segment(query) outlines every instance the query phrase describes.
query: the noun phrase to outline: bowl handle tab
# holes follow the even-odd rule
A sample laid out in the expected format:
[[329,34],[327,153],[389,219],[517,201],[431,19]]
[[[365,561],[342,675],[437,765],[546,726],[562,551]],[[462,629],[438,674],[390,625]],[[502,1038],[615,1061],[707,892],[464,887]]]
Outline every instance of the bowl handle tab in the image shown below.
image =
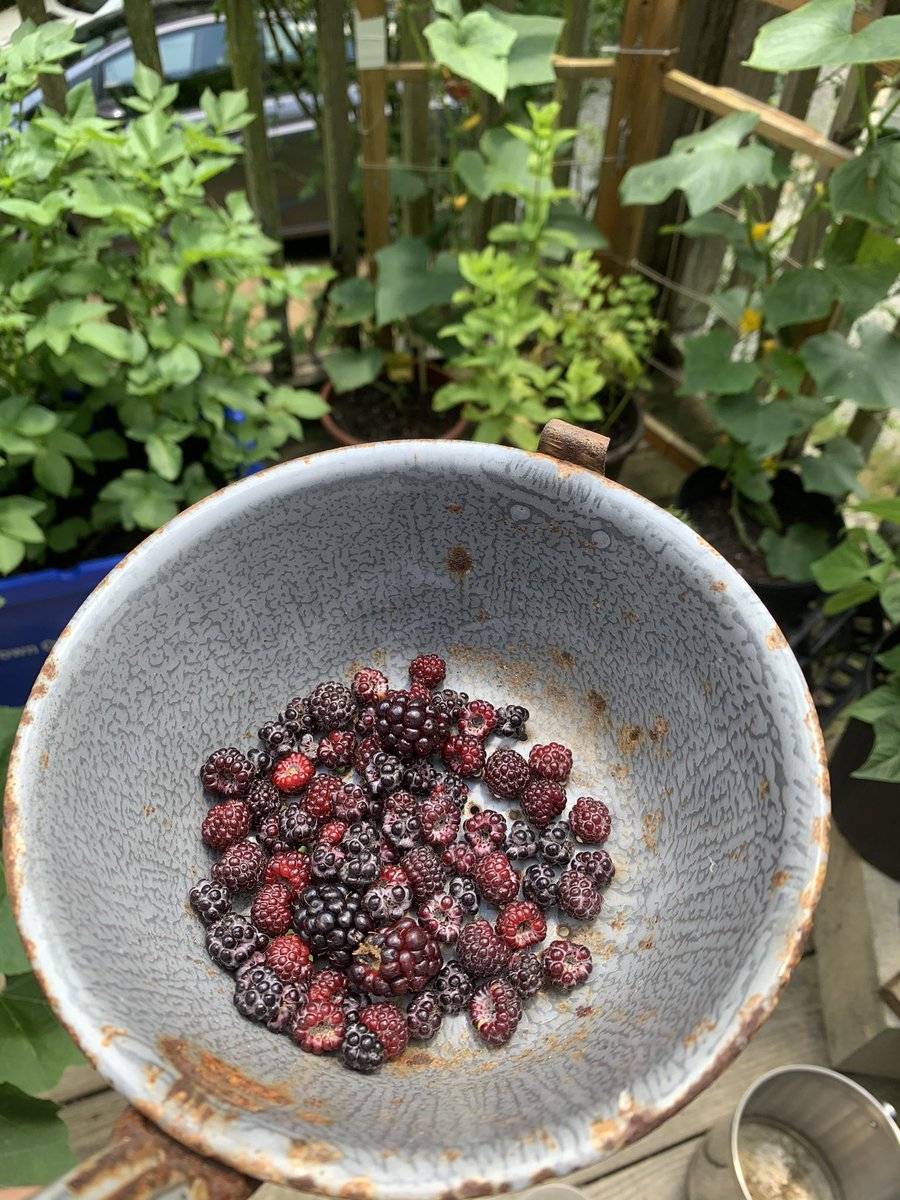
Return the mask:
[[539,440],[538,452],[588,469],[604,476],[606,457],[610,442],[610,438],[557,419],[551,419],[544,427]]

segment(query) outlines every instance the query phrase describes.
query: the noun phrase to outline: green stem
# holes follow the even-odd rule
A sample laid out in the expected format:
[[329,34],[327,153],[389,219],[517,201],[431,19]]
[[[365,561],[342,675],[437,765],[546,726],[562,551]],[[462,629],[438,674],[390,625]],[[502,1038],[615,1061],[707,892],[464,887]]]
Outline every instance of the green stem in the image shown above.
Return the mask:
[[756,546],[749,534],[740,509],[740,495],[736,486],[732,483],[731,487],[730,512],[733,523],[739,539],[746,549],[751,552],[756,551]]
[[864,118],[867,132],[867,140],[870,145],[875,139],[876,135],[871,118],[871,108],[869,102],[866,85],[865,66],[857,65],[856,73],[859,101]]

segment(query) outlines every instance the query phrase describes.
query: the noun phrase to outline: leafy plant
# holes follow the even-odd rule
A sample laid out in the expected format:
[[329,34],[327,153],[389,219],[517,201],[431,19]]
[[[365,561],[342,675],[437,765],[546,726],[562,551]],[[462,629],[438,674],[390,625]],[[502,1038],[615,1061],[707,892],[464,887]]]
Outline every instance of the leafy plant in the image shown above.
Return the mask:
[[317,268],[274,269],[269,261],[275,245],[261,233],[244,194],[232,193],[223,208],[207,202],[203,185],[234,164],[240,149],[233,138],[249,121],[243,93],[203,94],[201,121],[184,120],[172,109],[178,90],[138,63],[127,125],[98,118],[89,83],[71,89],[64,116],[47,109],[17,116],[42,71],[55,71],[74,48],[65,25],[25,23],[0,55],[0,492],[0,574],[89,544],[107,529],[150,530],[261,459],[275,459],[286,440],[302,436],[301,418],[316,418],[325,409],[316,393],[271,385],[263,371],[279,346],[276,323],[265,316],[265,307],[291,297],[303,299],[331,273]]
[[[741,282],[710,297],[712,327],[684,342],[684,379],[679,393],[702,395],[723,432],[722,441],[709,460],[724,471],[736,533],[749,550],[760,549],[772,575],[798,580],[811,579],[811,564],[823,554],[826,532],[802,521],[786,527],[773,499],[773,483],[781,471],[796,474],[804,490],[840,501],[859,489],[858,476],[865,459],[857,446],[834,428],[824,437],[816,428],[843,400],[872,411],[899,405],[900,341],[867,317],[892,289],[900,267],[900,188],[900,146],[888,127],[900,93],[873,113],[862,85],[859,93],[865,108],[865,130],[859,154],[834,170],[827,187],[816,185],[799,215],[777,233],[766,216],[760,189],[786,178],[772,148],[752,138],[759,119],[756,113],[734,113],[699,133],[676,141],[666,157],[628,170],[620,192],[625,204],[656,203],[681,189],[691,217],[676,229],[685,237],[725,239]],[[764,70],[792,70],[836,63],[861,72],[863,63],[900,57],[900,19],[880,18],[858,33],[851,33],[853,0],[811,0],[797,10],[767,23],[757,37],[748,65]],[[797,267],[788,251],[799,226],[814,217],[828,226],[820,255],[808,265]],[[742,199],[737,214],[719,206],[737,192]],[[827,332],[815,332],[812,322],[825,322]]]
[[455,338],[463,350],[449,363],[462,377],[444,386],[434,398],[437,410],[463,405],[463,417],[475,423],[475,439],[489,441],[505,439],[530,450],[537,446],[539,427],[554,415],[583,424],[612,425],[642,374],[643,358],[659,326],[649,313],[654,290],[636,276],[625,276],[616,283],[604,276],[589,250],[581,248],[584,229],[576,222],[553,220],[572,193],[553,184],[554,155],[572,139],[572,132],[555,128],[560,106],[527,104],[532,128],[509,125],[506,133],[522,147],[525,158],[506,152],[507,170],[494,167],[496,139],[482,140],[484,170],[480,171],[474,159],[460,166],[476,184],[496,168],[502,189],[521,202],[520,220],[498,224],[488,233],[492,244],[482,251],[460,254],[460,270],[467,285],[453,297],[462,310],[459,320],[443,328],[443,336]]

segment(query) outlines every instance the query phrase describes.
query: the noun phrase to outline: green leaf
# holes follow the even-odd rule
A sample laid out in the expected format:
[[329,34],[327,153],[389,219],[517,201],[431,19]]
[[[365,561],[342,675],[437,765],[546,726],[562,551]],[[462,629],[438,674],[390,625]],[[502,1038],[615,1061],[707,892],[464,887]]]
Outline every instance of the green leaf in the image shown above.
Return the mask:
[[158,358],[155,365],[159,376],[167,382],[176,387],[182,387],[194,381],[201,373],[203,369],[202,361],[196,351],[191,347],[183,343],[179,343]]
[[29,974],[9,979],[0,997],[0,1042],[3,1046],[3,1053],[0,1057],[0,1081],[9,1082],[27,1092],[41,1093],[53,1088],[59,1081],[66,1066],[83,1064],[85,1060],[68,1033],[58,1021],[48,1004],[34,976]]
[[358,277],[353,277],[335,285],[329,293],[328,298],[335,312],[335,323],[342,327],[357,325],[373,318],[375,311],[375,289],[371,280]]
[[876,20],[856,33],[850,31],[855,8],[854,0],[810,0],[796,10],[767,22],[758,33],[747,65],[760,70],[779,71],[793,71],[826,65],[863,64],[889,60],[900,56],[900,17],[886,17]]
[[15,422],[16,432],[26,438],[44,437],[56,427],[58,420],[57,414],[42,406],[33,405],[26,408]]
[[859,473],[865,462],[860,448],[848,438],[841,436],[832,439],[825,443],[820,454],[816,456],[804,454],[798,460],[800,474],[806,491],[842,498],[857,487]]
[[608,244],[607,240],[594,223],[577,210],[571,202],[564,201],[553,204],[548,219],[548,229],[567,232],[573,240],[572,250],[597,250],[605,248]]
[[413,201],[426,194],[427,188],[425,180],[415,171],[396,163],[391,163],[389,169],[389,178],[390,194],[393,199],[404,201]]
[[318,392],[306,389],[296,389],[288,387],[274,388],[266,400],[267,407],[280,408],[299,418],[310,420],[318,419],[329,411],[329,406]]
[[132,363],[140,362],[146,352],[142,336],[113,323],[88,321],[73,328],[71,332],[74,339],[85,345],[90,346],[117,362]]
[[73,549],[91,532],[91,527],[88,521],[81,517],[75,516],[53,525],[47,530],[46,539],[48,547],[55,553],[63,553]]
[[882,587],[880,594],[880,600],[882,607],[890,620],[896,624],[900,623],[900,579],[895,578],[891,580]]
[[529,148],[505,128],[496,128],[487,131],[479,140],[479,151],[463,150],[457,156],[455,162],[456,169],[467,190],[482,201],[496,194],[520,196],[530,187],[534,188],[534,177],[529,167]]
[[125,458],[128,452],[128,444],[120,434],[113,430],[100,430],[88,435],[87,440],[94,458],[98,461],[103,462],[116,461]]
[[557,17],[508,13],[488,4],[483,7],[494,19],[515,33],[515,40],[509,53],[508,88],[554,83],[556,78],[552,58],[565,22]]
[[342,394],[360,389],[374,382],[381,374],[384,363],[384,355],[381,350],[373,348],[363,351],[344,350],[333,353],[323,360],[323,367],[337,394]]
[[453,21],[461,21],[464,15],[461,0],[434,0],[433,6],[436,13],[447,17]]
[[33,1186],[51,1183],[77,1164],[77,1159],[69,1147],[68,1128],[59,1115],[58,1106],[52,1102],[35,1098],[14,1087],[0,1084],[0,1180],[7,1186]]
[[438,19],[425,27],[424,34],[435,61],[462,78],[470,81],[500,101],[505,98],[509,82],[509,55],[517,35],[484,10],[465,15],[458,23],[445,19]]
[[844,163],[833,172],[830,183],[832,207],[836,217],[850,215],[878,226],[894,228],[900,220],[900,142],[884,139],[866,148],[862,154]]
[[722,317],[733,330],[738,331],[739,323],[747,306],[747,286],[734,286],[712,294],[708,297],[711,310]]
[[378,251],[375,256],[378,264],[375,293],[376,319],[379,326],[420,313],[427,309],[449,304],[462,282],[456,256],[450,253],[441,253],[430,266],[428,246],[422,239],[403,237]]
[[900,646],[896,646],[875,656],[877,662],[887,670],[892,673],[900,672]]
[[154,474],[129,467],[118,479],[113,480],[102,488],[99,494],[99,501],[115,504],[123,527],[129,531],[135,529],[154,530],[176,515],[180,507],[181,493],[174,485]]
[[7,893],[3,868],[0,864],[0,973],[9,977],[29,972],[31,968],[13,917],[10,903]]
[[71,461],[63,455],[55,451],[46,450],[35,457],[33,464],[33,471],[36,482],[52,494],[61,497],[67,497],[70,493],[72,488],[74,473]]
[[684,361],[684,379],[677,393],[684,395],[700,392],[709,392],[713,394],[734,394],[748,391],[753,385],[759,374],[758,364],[751,362],[732,361],[731,356],[735,346],[735,337],[728,329],[716,328],[707,333],[686,340],[683,347]]
[[[0,780],[5,784],[9,758],[22,712],[22,708],[16,707],[0,706]],[[2,807],[2,795],[3,787],[0,787],[0,807]]]
[[9,575],[21,564],[25,556],[25,545],[22,541],[0,531],[0,575]]
[[145,447],[149,467],[164,479],[171,482],[177,479],[182,469],[183,457],[180,446],[158,435],[151,435],[146,439]]
[[700,133],[676,139],[668,156],[631,167],[624,176],[620,189],[622,204],[641,205],[660,203],[678,189],[684,192],[692,217],[703,215],[746,185],[771,183],[774,156],[772,150],[758,142],[742,147],[741,142],[758,124],[758,114],[741,112],[723,118]]
[[852,704],[847,710],[848,715],[867,723],[872,723],[896,709],[900,709],[900,680],[896,680],[876,688]]
[[822,612],[827,616],[836,615],[858,606],[874,598],[878,593],[878,588],[876,584],[868,580],[862,580],[828,597],[823,606]]
[[[890,292],[900,272],[900,244],[893,238],[879,233],[874,229],[868,228],[856,250],[854,261],[842,262],[834,252],[835,242],[830,238],[825,247],[825,271],[833,279],[844,308],[844,316],[849,323],[855,321],[883,300]],[[845,221],[837,228],[843,228],[856,222]]]
[[812,268],[786,272],[764,292],[762,306],[769,327],[774,330],[814,320],[828,315],[838,294],[835,280],[824,270]]
[[872,321],[859,328],[860,347],[852,347],[844,336],[836,331],[810,337],[803,345],[800,352],[810,373],[823,394],[837,400],[850,400],[863,409],[878,410],[900,407],[900,340],[889,330],[881,328]]
[[854,511],[868,513],[881,519],[900,524],[900,497],[890,497],[885,499],[875,500],[867,500],[854,506]]
[[189,465],[185,470],[183,477],[186,504],[192,505],[215,491],[215,487],[208,478],[202,464],[195,462]]
[[852,777],[877,780],[892,783],[900,782],[900,709],[895,708],[882,716],[873,725],[875,740],[872,751],[862,767],[852,773]]
[[759,540],[759,544],[766,557],[767,567],[773,577],[787,579],[794,582],[803,582],[812,578],[812,567],[816,560],[821,558],[829,543],[828,532],[801,522],[788,527],[782,535],[771,529],[764,530]]
[[719,211],[711,211],[699,216],[693,217],[678,225],[662,227],[661,233],[680,233],[690,238],[713,237],[721,237],[730,245],[745,245],[747,241],[747,230],[745,224],[734,217]]
[[731,395],[710,397],[707,402],[715,419],[732,438],[744,445],[752,456],[762,459],[781,452],[792,435],[805,427],[804,414],[796,412],[791,402],[777,400],[765,402],[753,392]]
[[825,592],[836,592],[854,585],[866,578],[870,564],[869,557],[860,540],[850,532],[841,542],[813,564],[812,573],[817,585]]
[[20,540],[28,544],[40,545],[44,540],[43,532],[28,510],[21,507],[13,507],[9,505],[1,505],[0,510],[0,531],[9,536]]

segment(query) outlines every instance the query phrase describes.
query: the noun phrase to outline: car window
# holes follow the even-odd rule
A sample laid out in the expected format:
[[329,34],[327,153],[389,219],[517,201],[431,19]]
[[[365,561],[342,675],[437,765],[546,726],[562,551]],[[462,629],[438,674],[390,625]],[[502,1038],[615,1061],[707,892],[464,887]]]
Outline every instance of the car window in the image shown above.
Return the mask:
[[[190,28],[164,34],[159,37],[159,49],[164,74],[167,80],[177,82],[189,77],[193,71],[194,53],[197,29]],[[102,89],[104,93],[119,98],[132,92],[135,60],[133,51],[129,48],[107,59],[102,68]]]

